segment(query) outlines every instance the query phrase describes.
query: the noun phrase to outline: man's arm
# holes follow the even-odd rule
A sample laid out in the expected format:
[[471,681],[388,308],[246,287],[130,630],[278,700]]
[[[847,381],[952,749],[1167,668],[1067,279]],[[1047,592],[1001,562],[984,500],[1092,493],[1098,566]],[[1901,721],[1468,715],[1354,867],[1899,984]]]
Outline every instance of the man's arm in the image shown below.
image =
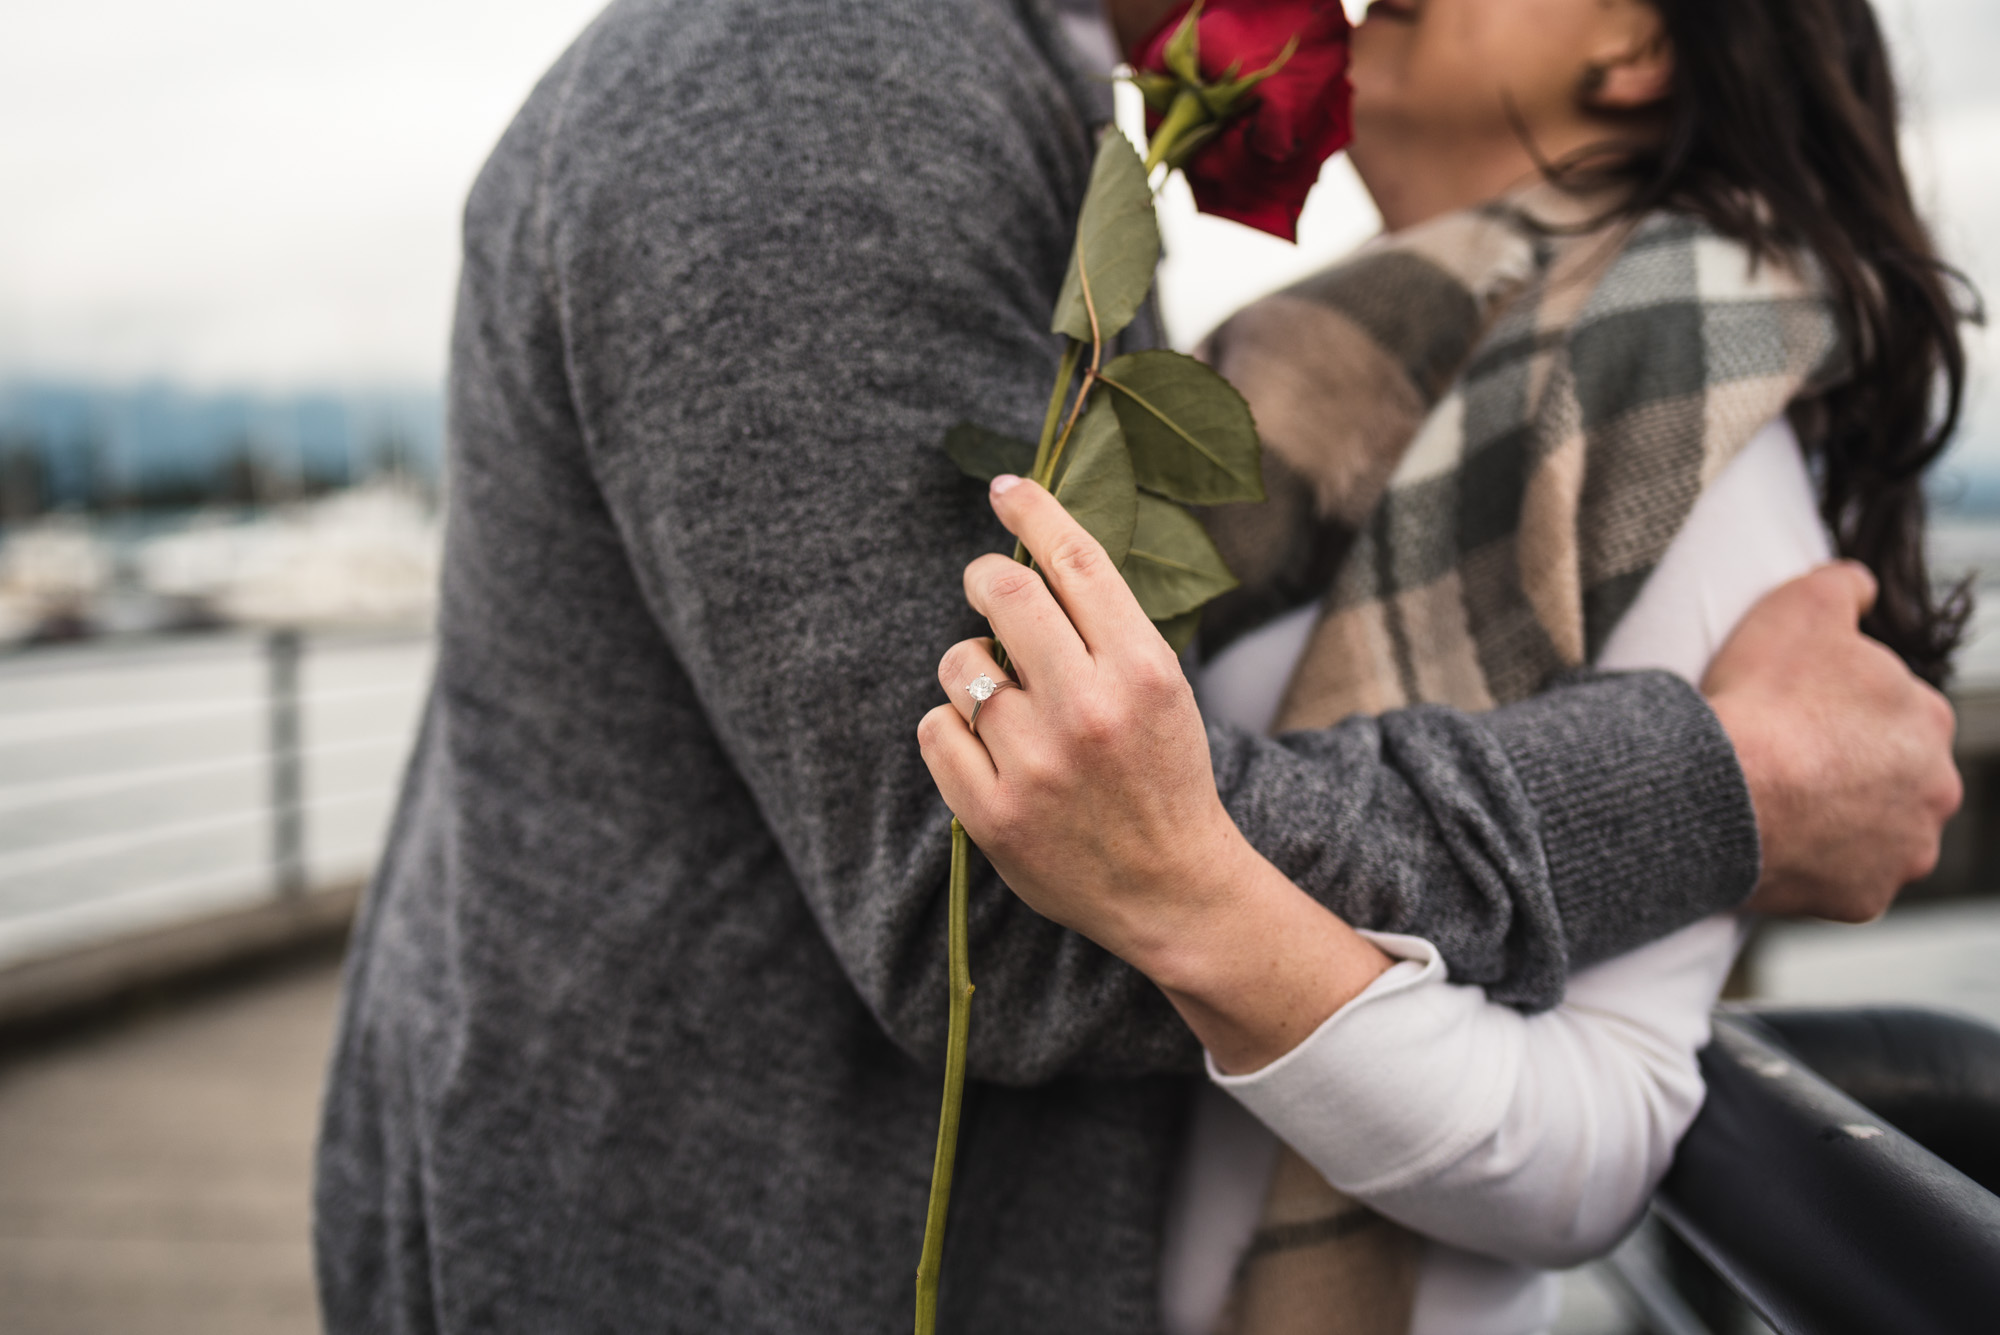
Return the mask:
[[[1568,970],[1656,939],[1707,914],[1742,903],[1758,878],[1759,856],[1753,809],[1727,736],[1697,692],[1663,673],[1578,677],[1540,696],[1481,716],[1427,706],[1266,741],[1232,729],[1210,731],[1218,783],[1229,812],[1252,844],[1310,894],[1356,926],[1426,937],[1440,945],[1455,980],[1486,985],[1495,999],[1538,1010],[1559,1001]],[[1434,913],[1436,885],[1453,885],[1452,912]]]

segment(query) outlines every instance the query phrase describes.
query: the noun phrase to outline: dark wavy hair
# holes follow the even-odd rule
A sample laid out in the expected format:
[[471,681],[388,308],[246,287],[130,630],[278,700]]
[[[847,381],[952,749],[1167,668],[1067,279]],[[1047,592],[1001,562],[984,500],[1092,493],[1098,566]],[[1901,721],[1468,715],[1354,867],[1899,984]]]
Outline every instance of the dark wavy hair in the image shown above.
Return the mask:
[[1806,252],[1818,262],[1837,309],[1852,374],[1829,392],[1794,405],[1791,415],[1819,482],[1821,511],[1841,555],[1861,561],[1878,577],[1881,595],[1862,625],[1932,684],[1943,684],[1972,606],[1966,584],[1941,594],[1932,582],[1926,557],[1924,471],[1938,458],[1958,424],[1967,375],[1960,321],[1981,318],[1968,283],[1940,259],[1913,201],[1898,147],[1899,99],[1882,33],[1868,0],[1648,0],[1660,15],[1674,51],[1674,88],[1641,147],[1603,148],[1555,169],[1556,177],[1620,178],[1632,188],[1618,213],[1634,216],[1662,207],[1691,212],[1767,259]]

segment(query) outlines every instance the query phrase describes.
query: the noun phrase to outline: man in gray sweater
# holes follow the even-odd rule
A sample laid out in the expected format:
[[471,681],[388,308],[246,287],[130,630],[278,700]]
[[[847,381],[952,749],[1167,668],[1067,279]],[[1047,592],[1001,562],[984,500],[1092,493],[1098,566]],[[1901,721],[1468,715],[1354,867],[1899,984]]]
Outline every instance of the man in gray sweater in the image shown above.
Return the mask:
[[[943,933],[948,820],[914,744],[942,648],[980,629],[959,595],[962,566],[1006,537],[936,442],[960,418],[1032,430],[1058,354],[1046,328],[1105,95],[1076,68],[1044,0],[618,0],[550,71],[494,153],[470,197],[450,389],[450,512],[436,682],[382,868],[355,939],[318,1160],[316,1247],[330,1332],[865,1332],[906,1322],[931,1160],[946,1009]],[[1950,792],[1933,700],[1883,666],[1836,615],[1810,628],[1818,653],[1743,657],[1729,703],[1653,675],[1580,681],[1488,717],[1420,710],[1273,741],[1215,730],[1216,784],[1251,843],[1350,922],[1431,937],[1460,977],[1527,1008],[1556,1001],[1567,973],[1745,899],[1764,868],[1765,894],[1868,909],[1926,861]],[[952,1332],[1153,1333],[1163,1193],[1199,1050],[1161,997],[1122,963],[1031,913],[988,873],[972,893],[977,1012],[943,1316]]]

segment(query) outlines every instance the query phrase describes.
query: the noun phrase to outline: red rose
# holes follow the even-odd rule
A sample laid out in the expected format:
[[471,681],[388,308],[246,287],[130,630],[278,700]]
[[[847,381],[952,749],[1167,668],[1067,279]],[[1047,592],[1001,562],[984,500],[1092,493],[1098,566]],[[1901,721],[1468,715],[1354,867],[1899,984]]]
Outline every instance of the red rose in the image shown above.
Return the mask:
[[1195,8],[1195,59],[1202,88],[1215,90],[1267,70],[1182,165],[1199,209],[1295,241],[1298,217],[1324,162],[1351,139],[1351,91],[1347,79],[1349,21],[1339,0],[1183,0],[1153,34],[1139,43],[1128,57],[1148,95],[1148,133],[1154,132],[1166,117],[1163,91],[1169,78],[1186,88],[1186,69],[1176,73],[1170,49],[1191,8]]

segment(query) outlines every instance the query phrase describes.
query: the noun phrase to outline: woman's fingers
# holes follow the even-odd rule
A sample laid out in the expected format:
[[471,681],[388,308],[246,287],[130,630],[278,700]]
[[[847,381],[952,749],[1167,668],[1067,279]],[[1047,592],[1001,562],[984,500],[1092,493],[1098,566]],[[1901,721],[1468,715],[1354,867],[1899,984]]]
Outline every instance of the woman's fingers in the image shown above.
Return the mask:
[[[1025,544],[1085,643],[1093,654],[1137,644],[1150,648],[1157,634],[1101,544],[1071,516],[1051,494],[1030,480],[1001,476],[991,486],[991,500],[998,518]],[[1011,653],[1014,643],[1002,633]]]
[[1016,678],[1024,687],[1061,692],[1064,684],[1090,670],[1089,655],[1071,620],[1050,590],[1040,573],[997,553],[980,557],[967,567],[963,581],[969,605],[987,618],[997,639],[1007,647],[1010,660],[1017,666]]
[[971,733],[965,720],[950,705],[940,705],[925,715],[917,730],[921,754],[948,808],[963,819],[971,817],[975,823],[997,780],[993,757]]
[[[1018,684],[1010,685],[1012,674],[1000,668],[994,655],[992,639],[965,640],[951,647],[940,660],[938,679],[953,709],[966,723],[997,767],[1021,760],[1024,746],[1032,746],[1036,725],[1028,719],[1035,710]],[[983,675],[995,685],[983,703],[970,693],[968,686]]]

